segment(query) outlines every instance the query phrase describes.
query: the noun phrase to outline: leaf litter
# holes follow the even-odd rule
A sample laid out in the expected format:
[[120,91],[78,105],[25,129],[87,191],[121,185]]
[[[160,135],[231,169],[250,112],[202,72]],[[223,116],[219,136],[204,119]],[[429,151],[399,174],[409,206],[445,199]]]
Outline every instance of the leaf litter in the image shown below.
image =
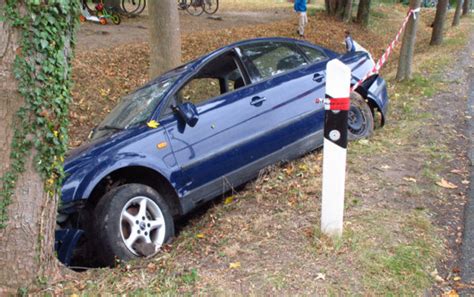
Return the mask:
[[[224,292],[238,292],[245,294],[279,291],[295,294],[316,293],[325,294],[335,289],[339,292],[367,292],[368,286],[362,281],[364,274],[353,248],[357,245],[357,239],[349,236],[342,245],[318,234],[322,154],[315,152],[295,161],[266,169],[260,174],[259,178],[220,205],[219,201],[210,204],[207,209],[190,218],[173,244],[164,247],[164,252],[154,259],[128,264],[117,269],[91,270],[72,283],[67,283],[59,292],[73,293],[83,291],[121,294],[146,288],[147,292],[173,293]],[[73,63],[75,86],[73,90],[74,102],[71,107],[71,148],[85,142],[90,129],[111,110],[121,97],[148,81],[147,75],[149,50],[147,44],[130,44],[112,48],[78,52]],[[363,213],[394,206],[394,200],[397,208],[410,209],[410,205],[398,204],[397,182],[388,183],[383,190],[375,179],[381,175],[390,176],[396,166],[387,164],[387,159],[374,160],[384,172],[371,172],[370,167],[365,169],[372,179],[362,179],[358,167],[363,170],[365,162],[361,156],[349,157],[348,193],[345,225],[348,232],[365,232],[359,221]],[[295,37],[293,33],[296,24],[293,20],[255,26],[183,35],[183,60],[187,61],[216,48],[241,39],[268,36],[284,36]],[[391,21],[396,25],[386,25],[387,34],[379,35],[371,31],[337,22],[319,12],[307,34],[308,40],[343,52],[342,40],[345,29],[350,28],[356,38],[376,56],[380,55],[396,30],[399,17]],[[394,232],[400,223],[382,222]],[[382,136],[361,145],[371,147],[383,137],[383,129]],[[422,28],[419,37],[420,42],[426,41],[428,34]],[[465,167],[457,167],[459,171],[453,173],[465,176]],[[394,12],[402,18],[404,8],[398,7]],[[315,285],[314,280],[323,281],[330,278],[333,285],[321,282]],[[426,178],[417,178],[417,184],[426,185]],[[391,61],[385,71],[389,72],[396,65]],[[400,232],[398,242],[406,240]],[[378,242],[378,238],[372,236],[371,241]],[[404,203],[418,203],[416,199]],[[416,51],[424,51],[422,45]],[[384,13],[393,13],[389,8]],[[239,266],[245,260],[246,266]]]

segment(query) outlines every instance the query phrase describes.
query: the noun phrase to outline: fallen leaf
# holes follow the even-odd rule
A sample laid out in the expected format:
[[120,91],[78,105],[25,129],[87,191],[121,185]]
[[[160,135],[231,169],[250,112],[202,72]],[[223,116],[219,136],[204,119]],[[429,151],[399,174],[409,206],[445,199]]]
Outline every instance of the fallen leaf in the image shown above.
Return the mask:
[[154,273],[156,271],[157,267],[155,263],[149,263],[147,266],[147,271],[150,273]]
[[412,182],[416,183],[418,181],[414,178],[410,177],[403,177],[403,180]]
[[442,177],[441,181],[436,182],[437,185],[444,188],[450,189],[454,189],[459,188],[456,185],[448,181],[447,181],[443,178]]
[[450,297],[459,297],[459,295],[456,290],[452,289],[454,290],[452,290],[447,293],[443,294],[443,296]]
[[232,262],[234,263],[230,263],[229,266],[230,269],[236,269],[241,267],[241,266],[240,262]]
[[150,120],[152,121],[147,122],[147,126],[154,129],[158,127],[159,125],[159,123],[154,120]]
[[110,89],[100,89],[99,92],[102,97],[104,97],[108,95],[109,95],[110,91]]
[[315,280],[325,280],[325,276],[326,278],[325,274],[321,273],[317,273]]
[[234,200],[234,196],[230,196],[226,198],[224,202],[225,205],[227,205],[233,202]]
[[198,233],[196,236],[196,237],[201,239],[206,237],[205,236],[203,233]]

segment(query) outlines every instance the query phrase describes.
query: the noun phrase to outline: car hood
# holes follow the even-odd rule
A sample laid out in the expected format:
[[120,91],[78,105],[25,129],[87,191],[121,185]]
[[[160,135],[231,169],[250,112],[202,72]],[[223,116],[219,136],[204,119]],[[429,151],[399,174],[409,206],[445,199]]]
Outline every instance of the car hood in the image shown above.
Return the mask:
[[134,135],[140,134],[147,129],[144,125],[140,127],[137,127],[123,130],[118,132],[112,133],[106,136],[96,139],[68,152],[68,154],[64,164],[64,168],[67,173],[78,164],[83,162],[88,159],[94,159],[98,157],[105,152],[110,150],[118,146],[126,141],[130,141],[130,139],[134,137]]

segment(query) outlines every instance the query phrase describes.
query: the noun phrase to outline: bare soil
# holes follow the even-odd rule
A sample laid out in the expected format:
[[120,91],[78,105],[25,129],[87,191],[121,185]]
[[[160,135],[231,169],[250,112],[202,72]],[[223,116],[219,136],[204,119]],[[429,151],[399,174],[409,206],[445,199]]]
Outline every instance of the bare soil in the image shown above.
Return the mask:
[[[462,72],[452,70],[435,77],[436,69],[414,67],[420,76],[429,78],[424,88],[415,82],[399,84],[392,80],[396,54],[384,70],[384,77],[390,80],[391,111],[386,127],[375,131],[373,138],[349,145],[344,238],[339,242],[319,234],[322,153],[317,151],[292,162],[269,168],[258,179],[210,204],[184,219],[178,225],[179,232],[175,242],[156,258],[122,266],[116,269],[92,270],[75,280],[47,289],[56,293],[154,294],[255,295],[386,295],[390,293],[402,295],[443,294],[467,285],[459,281],[458,257],[462,234],[462,220],[468,185],[468,162],[467,157],[465,80]],[[79,34],[79,48],[74,64],[73,74],[76,84],[73,93],[75,101],[71,107],[71,148],[85,142],[87,133],[113,106],[121,96],[147,81],[148,51],[145,18],[125,20],[123,26],[84,24]],[[183,56],[185,61],[223,45],[245,38],[268,36],[295,36],[296,20],[288,9],[277,13],[270,11],[264,24],[256,23],[262,20],[261,12],[237,16],[225,15],[229,22],[198,18],[183,15]],[[307,36],[309,41],[337,50],[342,50],[343,31],[347,29],[378,57],[396,33],[405,9],[399,8],[385,12],[392,17],[383,20],[386,25],[384,34],[337,22],[323,15],[311,16]],[[417,64],[429,58],[427,49],[433,13],[428,12],[422,22],[418,36],[419,41]],[[464,56],[450,61],[452,69],[462,68],[469,61]],[[438,185],[443,178],[456,187],[449,189]],[[435,93],[426,95],[424,90],[430,90],[432,84],[438,86]]]
[[[143,43],[148,41],[149,35],[148,15],[144,14],[137,17],[130,18],[123,15],[121,25],[106,24],[108,25],[101,25],[91,22],[87,22],[82,24],[78,33],[78,38],[77,49],[80,51],[101,48],[112,48],[119,45]],[[286,19],[294,16],[292,10],[281,8],[261,11],[219,11],[215,14],[211,16],[204,14],[200,16],[192,16],[184,11],[180,11],[181,32],[185,34],[189,34],[207,31],[214,31],[230,28],[238,28],[244,26],[258,25]],[[201,41],[206,43],[206,40]]]

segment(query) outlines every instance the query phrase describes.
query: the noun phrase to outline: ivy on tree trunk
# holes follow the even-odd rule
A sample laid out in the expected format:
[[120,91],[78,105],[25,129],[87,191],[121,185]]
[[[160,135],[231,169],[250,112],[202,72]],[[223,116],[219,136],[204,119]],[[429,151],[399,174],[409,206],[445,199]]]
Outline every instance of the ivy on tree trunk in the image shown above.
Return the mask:
[[62,166],[68,142],[68,106],[71,100],[71,71],[70,64],[80,4],[78,0],[61,1],[41,0],[22,1],[18,0],[0,0],[0,74],[0,83],[2,91],[0,95],[0,156],[1,161],[0,168],[0,256],[0,296],[7,292],[12,292],[21,287],[26,288],[35,282],[45,282],[57,267],[57,261],[54,254],[54,235],[57,204],[62,181],[64,174]]

